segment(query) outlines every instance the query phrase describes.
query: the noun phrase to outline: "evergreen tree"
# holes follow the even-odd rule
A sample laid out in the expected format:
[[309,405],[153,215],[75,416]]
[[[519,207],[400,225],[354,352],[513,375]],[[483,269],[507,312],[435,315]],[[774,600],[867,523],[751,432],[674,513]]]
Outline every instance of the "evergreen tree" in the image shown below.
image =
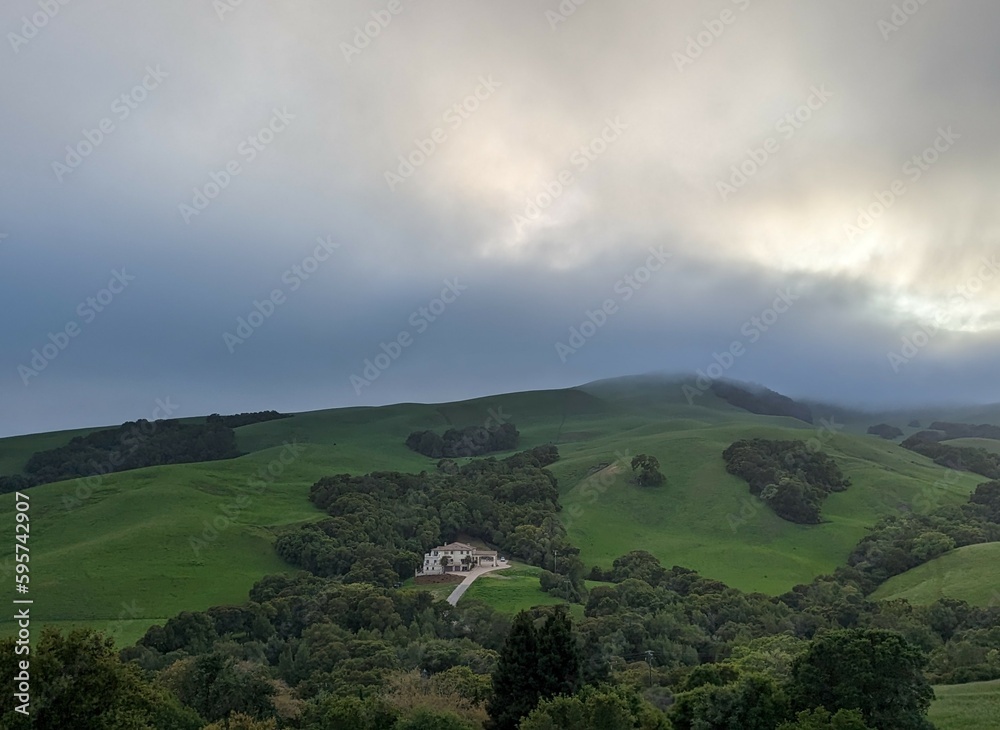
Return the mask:
[[522,610],[514,619],[506,641],[501,651],[497,666],[492,676],[493,692],[487,708],[491,721],[490,726],[492,730],[516,730],[521,719],[533,710],[539,701],[540,683],[538,668],[539,639],[531,615]]
[[548,617],[538,636],[538,657],[539,693],[542,698],[547,699],[559,695],[572,695],[579,689],[581,677],[581,661],[570,621],[565,610],[561,607]]

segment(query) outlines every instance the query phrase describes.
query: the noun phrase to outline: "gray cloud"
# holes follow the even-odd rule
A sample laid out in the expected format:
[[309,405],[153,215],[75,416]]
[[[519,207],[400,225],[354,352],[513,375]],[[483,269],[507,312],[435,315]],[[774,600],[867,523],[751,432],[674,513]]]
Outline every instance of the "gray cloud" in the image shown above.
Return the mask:
[[[894,3],[852,1],[829,5],[738,0],[697,5],[585,3],[553,28],[555,3],[405,2],[359,53],[344,49],[388,2],[242,4],[220,19],[209,3],[182,0],[161,6],[118,2],[69,3],[15,53],[9,39],[40,6],[23,0],[0,10],[6,112],[0,183],[0,307],[4,313],[0,342],[0,435],[144,417],[156,397],[173,396],[185,414],[265,408],[292,410],[405,400],[443,400],[499,391],[563,386],[631,372],[702,369],[788,286],[802,295],[726,372],[799,395],[884,404],[953,399],[994,401],[1000,290],[981,262],[997,255],[997,49],[992,37],[1000,9],[985,0],[926,5],[885,38]],[[425,306],[453,276],[469,286],[371,385],[356,393],[349,380]],[[287,300],[231,354],[222,337],[277,287]],[[82,332],[25,386],[18,368],[72,320]],[[610,297],[618,309],[564,364],[555,347]],[[674,256],[626,301],[614,287],[659,245]],[[342,244],[295,292],[282,275],[309,255],[322,235]],[[77,312],[123,266],[137,278],[89,323]],[[114,128],[61,181],[53,168],[98,129],[106,118]],[[895,372],[889,359],[914,332],[941,326]],[[949,128],[958,135],[933,162],[912,163]],[[186,222],[180,210],[216,185],[210,205]],[[724,200],[718,189],[742,166],[755,171]],[[145,94],[132,91],[157,66],[167,77]],[[261,134],[277,109],[293,117],[280,132]],[[897,179],[904,186],[882,213],[875,204]],[[391,188],[386,172],[407,176]]]

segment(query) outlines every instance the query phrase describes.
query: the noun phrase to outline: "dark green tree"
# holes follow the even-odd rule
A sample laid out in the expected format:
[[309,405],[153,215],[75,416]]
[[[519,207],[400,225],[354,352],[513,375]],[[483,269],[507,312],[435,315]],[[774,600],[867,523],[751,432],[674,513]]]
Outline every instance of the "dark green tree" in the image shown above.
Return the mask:
[[785,723],[779,726],[777,730],[872,730],[864,721],[860,713],[855,710],[838,710],[834,715],[822,708],[798,713],[796,721]]
[[[76,730],[146,730],[154,727],[160,730],[196,730],[204,725],[193,711],[182,706],[174,696],[146,681],[137,665],[121,663],[112,639],[88,629],[75,630],[65,635],[52,628],[45,628],[30,655],[30,720],[14,710],[21,703],[12,692],[4,692],[0,705],[0,726],[6,730],[19,730],[23,728],[72,728]],[[14,639],[0,641],[0,680],[6,688],[14,688],[25,654],[17,654]]]
[[371,697],[365,698],[327,696],[307,706],[302,719],[302,727],[306,730],[325,730],[336,728],[355,730],[385,730],[389,728],[395,728],[399,715],[398,711],[381,699]]
[[788,717],[788,700],[781,688],[770,678],[763,675],[749,674],[734,683],[724,685],[706,684],[690,691],[680,693],[670,711],[670,718],[676,730],[771,730]]
[[625,687],[604,687],[599,689],[588,687],[573,696],[561,696],[541,701],[536,709],[530,713],[520,726],[520,730],[632,730],[637,727],[646,730],[658,730],[669,727],[662,713],[651,706]]
[[926,717],[934,692],[922,673],[927,661],[920,649],[906,641],[899,633],[881,629],[846,629],[832,631],[816,638],[805,655],[797,660],[793,668],[790,692],[794,710],[805,710],[822,707],[831,712],[842,709],[859,711],[869,726],[897,730],[926,730],[933,727]]
[[198,711],[207,721],[221,720],[236,711],[256,718],[265,718],[275,715],[271,697],[275,691],[273,686],[261,672],[244,670],[237,666],[232,658],[214,652],[199,656],[186,676],[182,680],[179,692],[184,703]]
[[501,651],[497,667],[492,676],[493,692],[486,708],[491,719],[490,727],[494,730],[516,730],[521,719],[534,709],[540,697],[541,679],[539,675],[539,639],[531,615],[522,610],[514,619],[506,641]]
[[546,699],[559,695],[571,695],[579,689],[581,681],[581,662],[571,622],[564,608],[559,607],[548,617],[538,633],[538,657],[539,693],[541,697]]
[[647,551],[641,550],[634,550],[614,560],[610,578],[614,582],[618,583],[630,578],[641,580],[651,585],[658,585],[664,578],[667,572],[656,557]]
[[664,475],[659,471],[660,467],[658,460],[652,456],[644,454],[639,454],[632,459],[631,466],[633,473],[637,471],[636,482],[642,486],[658,486],[663,484],[665,480]]

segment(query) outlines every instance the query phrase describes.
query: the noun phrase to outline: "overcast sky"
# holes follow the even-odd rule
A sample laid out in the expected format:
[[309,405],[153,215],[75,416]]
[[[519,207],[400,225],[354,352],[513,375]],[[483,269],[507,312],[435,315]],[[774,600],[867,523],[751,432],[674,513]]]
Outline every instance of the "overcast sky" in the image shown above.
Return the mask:
[[1000,5],[990,0],[892,4],[886,0],[676,2],[588,0],[435,1],[91,0],[9,0],[0,10],[0,82],[3,131],[0,150],[0,436],[152,417],[158,399],[177,405],[174,415],[450,400],[497,392],[568,386],[606,377],[651,371],[696,371],[759,382],[791,395],[873,405],[1000,400],[997,365],[1000,348],[1000,134]]

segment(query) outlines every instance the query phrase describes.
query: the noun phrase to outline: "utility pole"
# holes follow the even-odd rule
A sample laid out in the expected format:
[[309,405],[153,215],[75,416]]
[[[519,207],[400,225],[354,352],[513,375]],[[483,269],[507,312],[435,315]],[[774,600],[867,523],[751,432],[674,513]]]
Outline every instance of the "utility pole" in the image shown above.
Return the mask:
[[553,550],[554,555],[553,568],[553,572],[557,574],[557,562],[558,552],[557,550]]
[[648,650],[645,652],[646,660],[648,665],[649,673],[649,687],[653,686],[652,685],[652,661],[654,653],[652,650]]

